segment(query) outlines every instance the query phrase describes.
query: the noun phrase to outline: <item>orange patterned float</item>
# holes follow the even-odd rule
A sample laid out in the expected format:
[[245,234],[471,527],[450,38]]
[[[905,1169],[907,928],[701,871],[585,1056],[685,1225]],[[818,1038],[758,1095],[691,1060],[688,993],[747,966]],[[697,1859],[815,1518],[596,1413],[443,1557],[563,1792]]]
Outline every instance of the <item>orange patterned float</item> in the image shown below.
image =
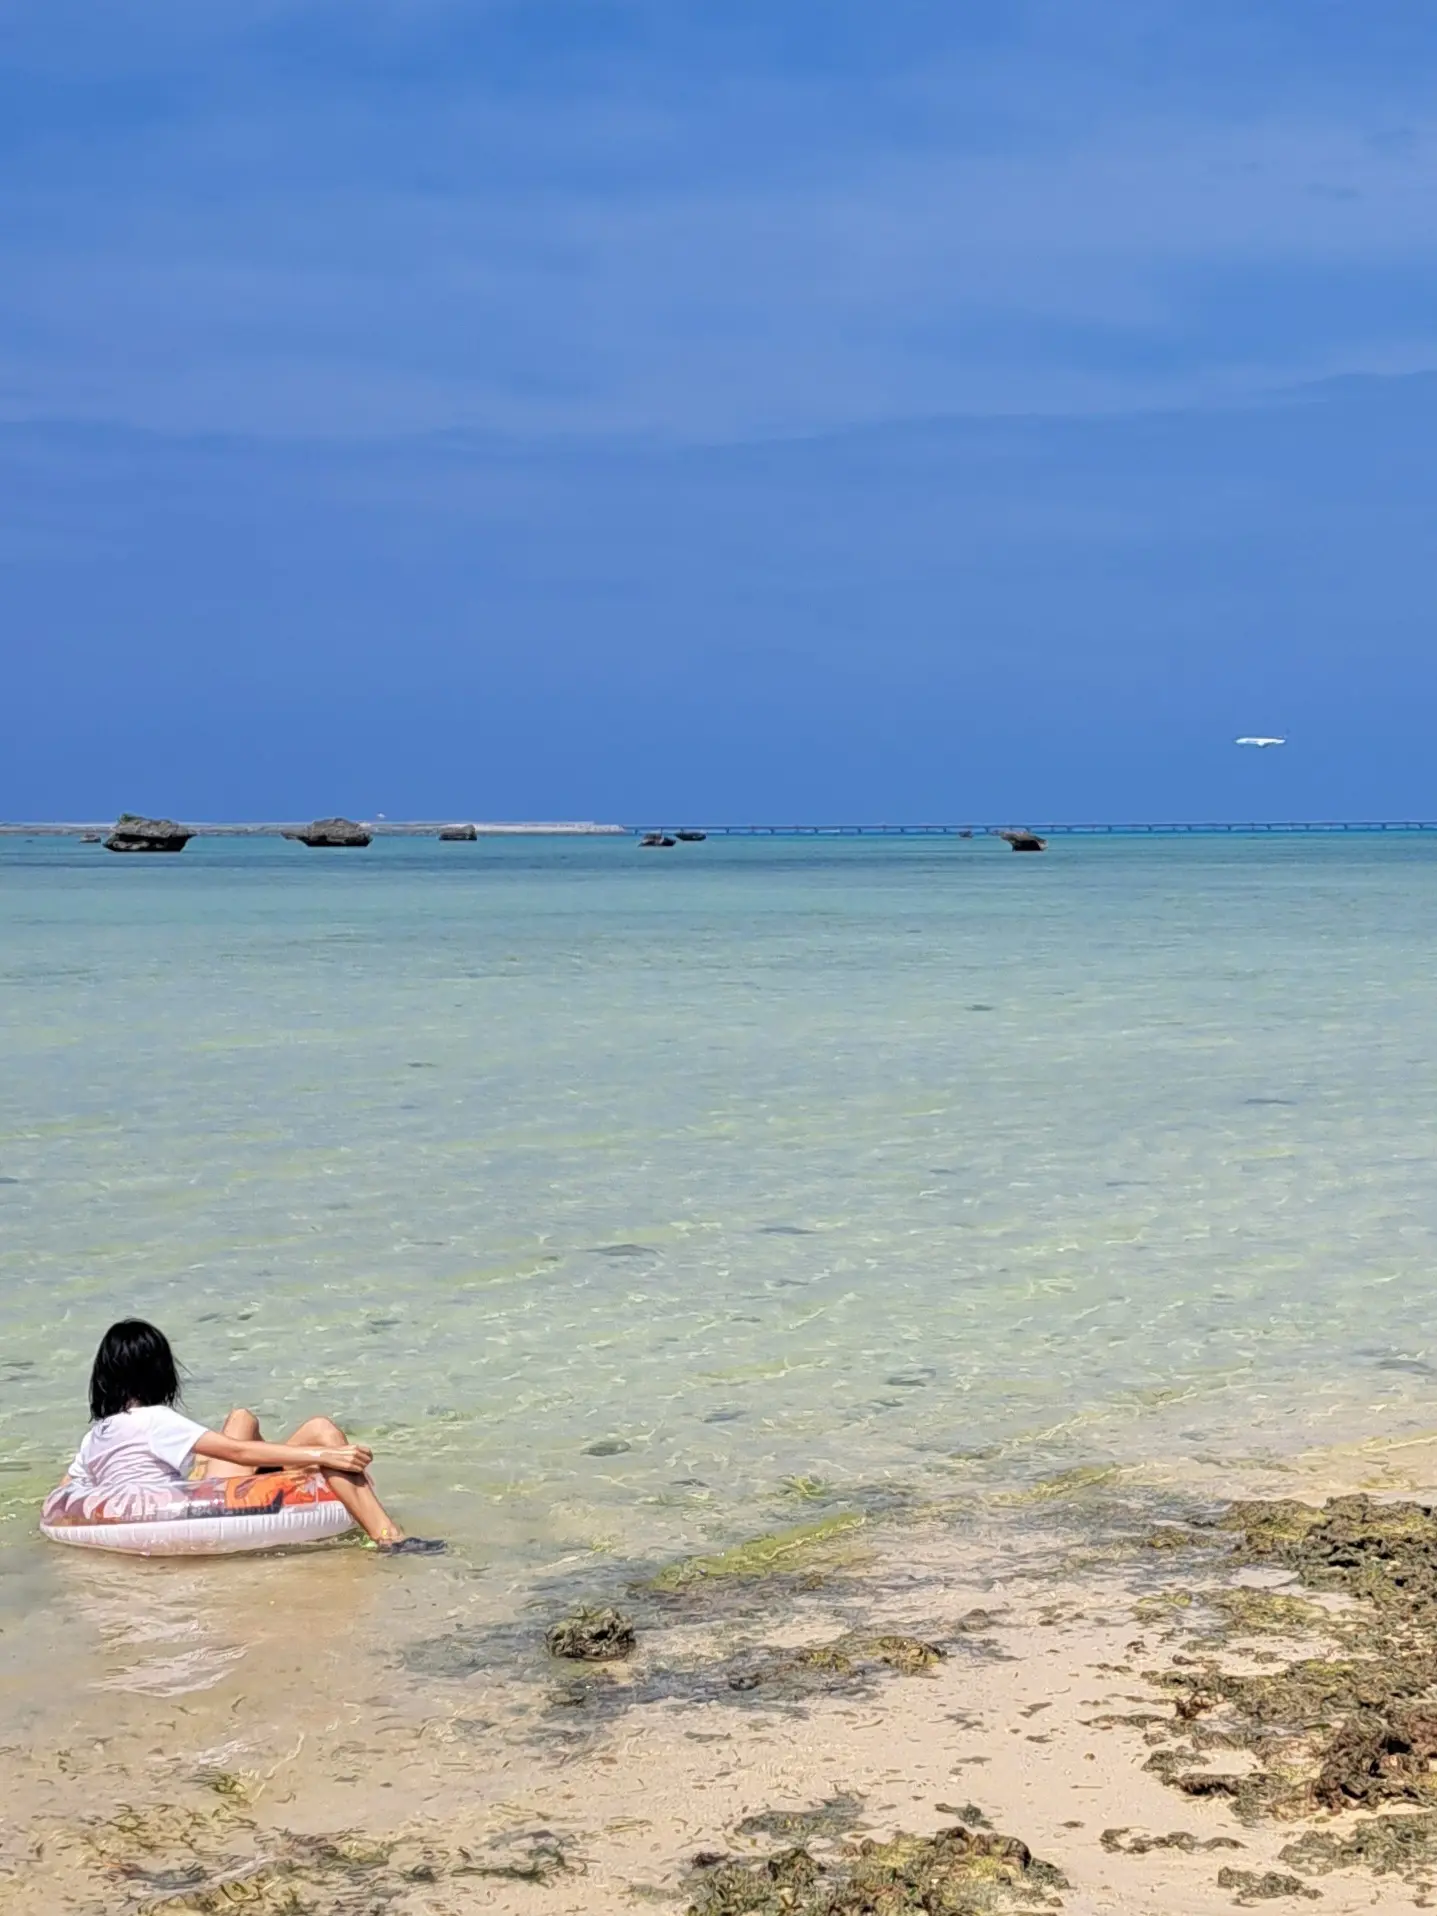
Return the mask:
[[275,1471],[240,1477],[195,1479],[170,1486],[85,1493],[67,1481],[50,1494],[41,1513],[41,1532],[55,1542],[146,1555],[220,1554],[268,1549],[332,1538],[349,1529],[354,1521],[319,1473]]

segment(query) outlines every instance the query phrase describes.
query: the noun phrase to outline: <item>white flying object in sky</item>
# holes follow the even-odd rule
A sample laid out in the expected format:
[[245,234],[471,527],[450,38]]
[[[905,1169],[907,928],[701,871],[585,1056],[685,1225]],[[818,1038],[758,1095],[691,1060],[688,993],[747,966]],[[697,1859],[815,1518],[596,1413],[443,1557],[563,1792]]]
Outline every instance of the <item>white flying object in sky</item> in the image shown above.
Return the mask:
[[1252,736],[1244,736],[1236,739],[1235,743],[1240,746],[1263,748],[1284,745],[1287,739],[1280,737]]

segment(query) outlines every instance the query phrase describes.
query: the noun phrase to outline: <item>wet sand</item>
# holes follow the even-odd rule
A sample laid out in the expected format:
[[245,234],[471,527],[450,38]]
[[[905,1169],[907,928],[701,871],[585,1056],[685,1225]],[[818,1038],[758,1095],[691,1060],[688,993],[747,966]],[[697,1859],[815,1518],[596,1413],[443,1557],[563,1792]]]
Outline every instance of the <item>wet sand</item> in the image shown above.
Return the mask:
[[[380,1563],[353,1547],[215,1566],[64,1559],[61,1598],[4,1642],[7,1729],[0,1755],[0,1907],[19,1916],[118,1911],[591,1912],[738,1908],[714,1899],[732,1867],[800,1847],[840,1886],[860,1844],[957,1827],[1018,1838],[1047,1869],[985,1876],[955,1908],[1059,1907],[1072,1912],[1224,1911],[1245,1900],[1320,1899],[1329,1912],[1421,1906],[1426,1865],[1383,1876],[1291,1848],[1308,1831],[1344,1837],[1373,1818],[1356,1811],[1253,1817],[1227,1797],[1186,1795],[1151,1762],[1187,1735],[1172,1685],[1195,1667],[1261,1674],[1313,1650],[1310,1619],[1354,1613],[1350,1598],[1315,1594],[1296,1638],[1224,1593],[1296,1590],[1289,1570],[1235,1562],[1222,1550],[1153,1549],[1154,1524],[1214,1516],[1228,1497],[1412,1493],[1437,1474],[1437,1438],[1194,1473],[1075,1475],[1007,1496],[807,1514],[777,1545],[674,1569],[571,1561],[539,1588],[502,1590],[461,1562]],[[632,1657],[600,1666],[550,1658],[543,1632],[584,1597],[617,1602],[638,1628]],[[84,1659],[84,1709],[61,1718],[47,1707],[43,1672],[60,1656]],[[1235,1748],[1220,1767],[1244,1773],[1259,1759]],[[806,1909],[802,1896],[747,1907]],[[1422,1815],[1421,1782],[1404,1809]]]

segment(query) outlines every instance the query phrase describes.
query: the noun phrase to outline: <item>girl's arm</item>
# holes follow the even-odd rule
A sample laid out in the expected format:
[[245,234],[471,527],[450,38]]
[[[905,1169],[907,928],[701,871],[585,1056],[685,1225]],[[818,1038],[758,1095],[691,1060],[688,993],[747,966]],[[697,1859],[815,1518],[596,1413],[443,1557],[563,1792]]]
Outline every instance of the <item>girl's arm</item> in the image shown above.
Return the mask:
[[333,1447],[302,1446],[238,1440],[217,1432],[207,1431],[194,1444],[194,1454],[254,1469],[269,1467],[296,1469],[324,1469],[361,1476],[372,1462],[372,1452],[362,1444]]

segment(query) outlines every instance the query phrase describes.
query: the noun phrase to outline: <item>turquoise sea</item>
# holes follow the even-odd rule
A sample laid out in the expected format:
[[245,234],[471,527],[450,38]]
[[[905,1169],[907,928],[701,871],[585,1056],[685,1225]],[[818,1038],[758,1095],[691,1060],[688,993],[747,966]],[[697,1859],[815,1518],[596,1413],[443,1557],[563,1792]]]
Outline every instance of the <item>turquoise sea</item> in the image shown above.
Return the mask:
[[82,1432],[87,1363],[110,1318],[140,1312],[166,1327],[189,1371],[188,1406],[208,1422],[246,1402],[274,1429],[325,1410],[376,1447],[384,1486],[413,1528],[449,1535],[467,1562],[516,1581],[577,1548],[648,1559],[744,1533],[795,1494],[1026,1480],[1082,1463],[1259,1455],[1437,1423],[1437,1336],[1432,1295],[1437,1155],[1437,843],[1417,838],[1056,841],[1044,857],[1016,857],[996,841],[723,841],[647,854],[630,840],[378,841],[368,852],[314,852],[277,840],[198,839],[179,858],[120,858],[70,840],[0,840],[0,1562],[0,1606],[51,1600],[57,1576],[33,1515]]

